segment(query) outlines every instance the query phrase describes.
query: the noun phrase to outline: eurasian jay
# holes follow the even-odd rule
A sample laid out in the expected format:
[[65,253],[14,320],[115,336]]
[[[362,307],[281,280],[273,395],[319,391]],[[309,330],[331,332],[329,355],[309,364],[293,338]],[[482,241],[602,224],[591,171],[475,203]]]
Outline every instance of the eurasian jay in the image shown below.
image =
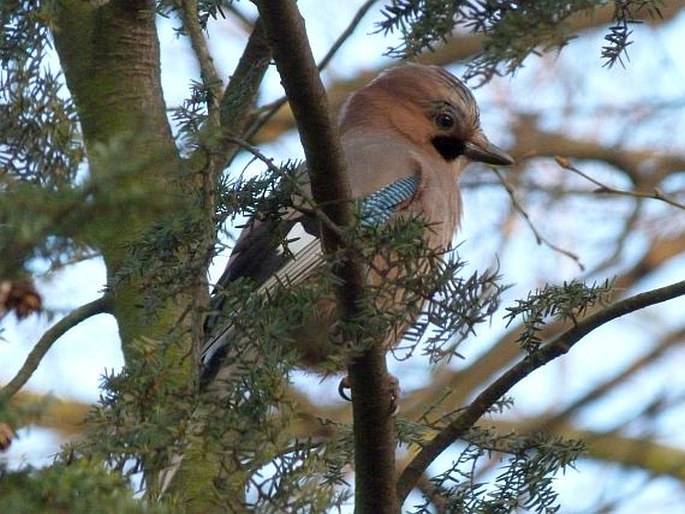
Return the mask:
[[[427,222],[426,243],[438,253],[448,249],[461,217],[461,202],[458,181],[463,168],[472,160],[494,165],[511,165],[514,161],[510,156],[488,141],[480,126],[478,107],[472,94],[460,80],[440,67],[415,64],[404,64],[386,70],[364,87],[351,95],[342,109],[339,128],[352,197],[359,202],[360,223],[375,225],[391,222],[393,218],[409,214],[418,215]],[[221,290],[239,278],[250,278],[264,292],[284,283],[295,286],[311,277],[322,256],[317,219],[311,210],[296,208],[299,200],[293,199],[295,207],[279,219],[254,217],[240,234],[217,288]],[[304,365],[315,367],[335,351],[336,343],[332,335],[337,316],[333,293],[329,299],[312,308],[313,315],[302,319],[302,326],[292,335]],[[206,328],[208,340],[202,351],[201,383],[207,384],[221,368],[232,339],[231,322],[214,315],[208,317]],[[215,295],[215,311],[222,311],[223,296]],[[283,240],[290,241],[287,252],[283,247]]]

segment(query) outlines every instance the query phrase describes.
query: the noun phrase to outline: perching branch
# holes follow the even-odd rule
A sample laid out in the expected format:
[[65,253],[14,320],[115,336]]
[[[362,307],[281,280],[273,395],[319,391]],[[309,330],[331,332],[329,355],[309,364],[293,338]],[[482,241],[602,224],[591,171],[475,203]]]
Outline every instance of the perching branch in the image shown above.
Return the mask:
[[[354,220],[349,188],[340,145],[328,108],[327,98],[308,42],[303,20],[294,0],[255,0],[265,27],[279,72],[295,118],[309,168],[314,199],[333,222],[342,227],[351,226]],[[388,387],[389,380],[384,349],[378,344],[361,354],[348,368],[353,398],[355,457],[355,513],[397,513],[399,509],[395,495],[395,446],[394,425],[389,406]],[[344,254],[343,262],[334,270],[342,283],[336,290],[342,322],[356,317],[364,283],[361,267],[355,261],[355,255],[334,232],[324,226],[322,232],[324,249],[328,254],[342,250]]]
[[0,405],[6,402],[12,397],[24,386],[38,366],[45,355],[56,341],[69,330],[94,315],[110,312],[111,308],[110,295],[105,295],[100,298],[82,306],[74,310],[46,331],[27,357],[23,365],[12,380],[0,390]]
[[403,472],[398,481],[398,497],[403,501],[435,458],[459,438],[463,436],[490,407],[513,387],[532,372],[558,357],[566,353],[581,339],[590,332],[612,320],[646,307],[685,295],[685,280],[671,285],[636,295],[616,303],[596,313],[585,318],[538,350],[528,355],[484,390],[460,415],[432,440],[425,445]]

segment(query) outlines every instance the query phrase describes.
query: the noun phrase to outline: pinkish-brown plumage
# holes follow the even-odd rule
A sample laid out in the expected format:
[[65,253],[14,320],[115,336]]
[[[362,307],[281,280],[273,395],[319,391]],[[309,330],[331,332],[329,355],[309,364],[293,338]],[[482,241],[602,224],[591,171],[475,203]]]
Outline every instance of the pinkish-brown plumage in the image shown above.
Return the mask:
[[[431,249],[440,254],[449,247],[462,214],[458,181],[463,168],[472,160],[498,165],[512,164],[512,159],[487,140],[480,127],[478,108],[472,93],[455,77],[440,67],[408,64],[388,69],[348,99],[340,115],[340,134],[353,198],[364,199],[405,177],[418,176],[418,186],[412,194],[395,205],[391,218],[409,212],[418,214],[430,223],[425,238]],[[285,259],[275,253],[273,230],[280,230],[290,241],[317,237],[316,223],[308,225],[302,213],[295,210],[273,227],[270,222],[252,221],[241,234],[219,286],[223,288],[238,277],[252,278],[262,290],[272,290],[279,282],[295,286],[313,281],[312,271],[320,261],[321,247],[316,239],[293,252],[295,258]],[[330,297],[316,302],[300,321],[299,328],[291,335],[305,365],[319,366],[337,348],[333,335],[338,316],[332,291]],[[230,321],[223,327],[210,326],[211,338],[203,351],[207,377],[213,375],[222,364],[233,336]],[[368,284],[380,288],[400,271],[402,267],[388,268],[387,257],[377,255],[369,264]],[[401,308],[404,293],[396,287],[381,300],[383,310]],[[388,345],[398,340],[401,333],[388,334]],[[413,319],[408,318],[400,330],[406,329]],[[299,224],[303,229],[298,236],[294,232]]]
[[448,246],[458,225],[461,214],[461,205],[458,181],[461,172],[471,159],[498,164],[511,164],[511,158],[489,143],[480,127],[479,111],[473,95],[459,80],[442,68],[415,64],[408,64],[388,69],[348,99],[341,114],[340,131],[353,196],[361,198],[398,179],[413,174],[420,174],[420,190],[408,207],[424,216],[434,224],[436,234],[430,238],[435,245],[444,249]]

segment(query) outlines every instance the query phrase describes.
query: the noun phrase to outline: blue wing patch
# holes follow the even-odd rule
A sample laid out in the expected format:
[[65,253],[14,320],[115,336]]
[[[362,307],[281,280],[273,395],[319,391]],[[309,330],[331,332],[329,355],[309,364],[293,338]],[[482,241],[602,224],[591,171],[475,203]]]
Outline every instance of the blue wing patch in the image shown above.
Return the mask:
[[365,227],[377,226],[387,222],[396,211],[398,205],[407,200],[411,199],[417,191],[419,186],[419,175],[413,175],[398,180],[365,197],[360,201],[359,212],[360,223]]

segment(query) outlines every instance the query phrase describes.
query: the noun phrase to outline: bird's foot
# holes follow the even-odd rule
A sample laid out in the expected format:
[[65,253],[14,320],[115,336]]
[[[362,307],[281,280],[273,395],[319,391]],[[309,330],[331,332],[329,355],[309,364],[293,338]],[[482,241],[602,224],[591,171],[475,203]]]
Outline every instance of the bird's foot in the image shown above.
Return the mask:
[[[387,386],[390,399],[390,412],[392,416],[396,415],[399,411],[400,393],[400,386],[398,378],[393,375],[389,374],[388,379]],[[345,376],[340,382],[338,386],[338,391],[340,396],[347,401],[352,401],[351,397],[347,393],[348,390],[352,391],[349,376]]]
[[352,401],[350,396],[347,394],[347,390],[351,390],[351,386],[349,376],[345,376],[340,382],[338,386],[338,393],[344,400],[348,401]]

